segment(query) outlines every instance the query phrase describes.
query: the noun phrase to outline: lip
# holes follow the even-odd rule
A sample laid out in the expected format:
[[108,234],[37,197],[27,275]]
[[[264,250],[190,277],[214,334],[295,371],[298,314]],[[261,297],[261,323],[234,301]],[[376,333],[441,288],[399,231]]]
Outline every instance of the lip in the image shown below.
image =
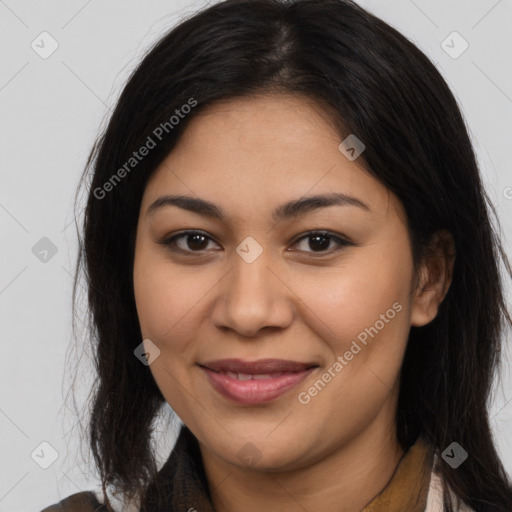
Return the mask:
[[280,359],[262,359],[251,362],[247,362],[240,359],[222,359],[200,363],[200,365],[216,372],[224,372],[243,373],[252,375],[259,374],[269,374],[285,372],[299,372],[319,365],[312,363],[305,363]]
[[[199,365],[206,374],[210,383],[215,390],[226,398],[236,402],[248,405],[254,405],[269,402],[283,395],[296,386],[315,370],[318,365],[281,360],[271,359],[262,360],[251,362],[231,359],[207,362]],[[241,373],[247,375],[259,375],[264,377],[250,380],[240,380],[232,374]]]

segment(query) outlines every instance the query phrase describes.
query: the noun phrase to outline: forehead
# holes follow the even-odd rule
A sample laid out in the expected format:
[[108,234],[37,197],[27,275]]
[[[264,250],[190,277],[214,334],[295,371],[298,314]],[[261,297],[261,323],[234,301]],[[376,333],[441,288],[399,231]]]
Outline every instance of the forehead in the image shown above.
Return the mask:
[[338,149],[343,137],[327,112],[315,101],[298,96],[279,94],[235,99],[212,104],[203,109],[191,120],[174,149],[156,170],[149,181],[145,193],[145,207],[163,193],[187,194],[200,197],[225,206],[227,210],[242,212],[266,210],[274,210],[276,205],[305,195],[339,193],[356,196],[366,203],[370,203],[375,211],[388,209],[391,196],[390,191],[368,172],[362,159],[351,161]]

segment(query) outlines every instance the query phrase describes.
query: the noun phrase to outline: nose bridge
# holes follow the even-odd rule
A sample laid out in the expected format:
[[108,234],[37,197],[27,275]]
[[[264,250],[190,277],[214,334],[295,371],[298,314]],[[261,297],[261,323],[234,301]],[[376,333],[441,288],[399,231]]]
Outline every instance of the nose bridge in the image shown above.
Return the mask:
[[269,267],[273,267],[271,252],[262,248],[256,252],[257,248],[250,239],[247,245],[241,244],[237,249],[237,253],[233,255],[232,269],[223,281],[222,293],[223,297],[218,302],[214,319],[218,326],[223,325],[246,335],[254,334],[263,327],[269,325],[283,325],[289,319],[289,315],[283,314],[285,310],[284,304],[280,304],[283,300],[284,289]]
[[245,258],[239,254],[234,257],[232,275],[231,279],[228,285],[229,300],[237,305],[238,309],[245,310],[254,314],[265,311],[271,302],[273,294],[270,281],[273,276],[268,268],[271,264],[269,251],[262,251],[262,253],[253,260]]

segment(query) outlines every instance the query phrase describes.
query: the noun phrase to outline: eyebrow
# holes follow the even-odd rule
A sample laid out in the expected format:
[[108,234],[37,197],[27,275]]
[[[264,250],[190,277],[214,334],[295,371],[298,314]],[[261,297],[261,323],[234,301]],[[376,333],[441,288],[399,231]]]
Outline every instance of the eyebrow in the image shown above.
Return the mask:
[[[346,194],[338,193],[331,193],[304,197],[296,200],[292,200],[277,207],[272,213],[272,218],[277,221],[285,220],[298,217],[322,208],[333,206],[355,206],[371,212],[370,207],[360,199]],[[222,209],[213,203],[196,197],[181,195],[167,195],[157,198],[148,208],[146,214],[148,216],[165,207],[170,206],[176,206],[189,211],[208,217],[221,220],[225,220],[225,215]]]

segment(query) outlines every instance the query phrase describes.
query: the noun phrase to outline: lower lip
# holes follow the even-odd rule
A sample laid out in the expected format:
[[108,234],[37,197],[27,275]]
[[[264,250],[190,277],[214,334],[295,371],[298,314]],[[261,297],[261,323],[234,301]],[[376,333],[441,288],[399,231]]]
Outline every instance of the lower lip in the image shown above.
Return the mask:
[[225,374],[215,372],[205,367],[201,367],[206,373],[213,388],[225,397],[240,403],[252,405],[264,403],[268,402],[282,395],[296,386],[306,378],[316,368],[311,368],[307,370],[285,374],[279,377],[264,379],[239,380],[230,377]]

